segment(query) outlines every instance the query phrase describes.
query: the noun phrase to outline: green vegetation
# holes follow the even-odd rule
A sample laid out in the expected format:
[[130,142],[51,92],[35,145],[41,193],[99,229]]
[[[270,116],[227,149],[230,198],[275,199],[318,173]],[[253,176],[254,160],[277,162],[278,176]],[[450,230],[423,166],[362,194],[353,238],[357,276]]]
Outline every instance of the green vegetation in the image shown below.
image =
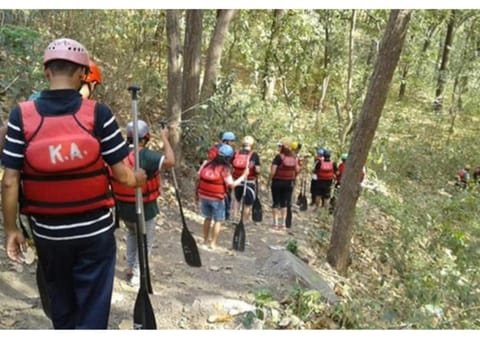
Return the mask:
[[[480,15],[478,10],[456,11],[455,32],[448,69],[439,71],[447,25],[452,14],[449,10],[416,10],[412,18],[406,42],[367,162],[367,182],[380,188],[376,190],[364,189],[357,207],[352,251],[354,259],[343,288],[344,296],[336,308],[321,305],[318,292],[295,288],[282,309],[317,327],[385,329],[390,328],[446,329],[479,329],[480,279],[480,186],[462,191],[453,185],[457,169],[468,163],[472,166],[480,166],[479,132],[480,80],[478,28]],[[351,122],[347,110],[348,28],[352,10],[294,10],[280,17],[280,38],[272,38],[273,11],[242,10],[232,22],[224,49],[215,95],[199,105],[195,116],[182,124],[182,144],[186,145],[186,163],[198,163],[222,131],[231,130],[238,135],[253,134],[256,140],[255,146],[266,169],[276,151],[276,141],[288,135],[303,144],[302,153],[313,155],[318,146],[331,148],[335,161],[341,153],[348,151],[351,133],[344,133],[349,121],[354,125],[359,116],[388,12],[384,10],[357,11],[354,35],[352,86],[350,93]],[[167,41],[165,35],[165,11],[39,11],[1,11],[3,20],[0,27],[0,62],[0,102],[3,119],[16,101],[25,99],[35,90],[43,88],[41,57],[45,44],[57,34],[82,40],[103,69],[105,82],[98,90],[99,100],[106,102],[118,113],[121,123],[127,122],[130,105],[126,85],[135,82],[142,86],[139,110],[151,121],[165,119],[167,95]],[[273,97],[267,101],[261,95],[267,51],[274,54],[276,83]],[[282,308],[267,289],[255,293],[258,318],[272,318],[272,310]],[[216,16],[215,11],[205,9],[203,49],[205,53]],[[441,110],[432,109],[439,76],[444,80]],[[316,247],[325,256],[329,234],[318,229]],[[329,79],[323,106],[319,104],[323,82]],[[297,243],[291,240],[286,247],[291,253],[297,254]],[[92,34],[89,29],[76,31],[77,27],[95,27],[98,34]],[[264,181],[268,170],[263,170]]]

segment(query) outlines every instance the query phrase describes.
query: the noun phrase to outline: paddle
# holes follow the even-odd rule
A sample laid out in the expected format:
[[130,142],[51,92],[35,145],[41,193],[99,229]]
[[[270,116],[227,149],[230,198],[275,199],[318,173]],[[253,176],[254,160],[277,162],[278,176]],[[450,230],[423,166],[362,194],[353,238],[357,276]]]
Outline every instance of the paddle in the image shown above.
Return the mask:
[[292,216],[291,203],[289,203],[289,205],[287,207],[286,224],[285,224],[287,228],[291,228],[292,222]]
[[[51,302],[50,298],[48,294],[44,272],[39,260],[38,255],[37,256],[36,277],[36,281],[40,297],[42,308],[46,316],[51,320]],[[31,234],[27,229],[21,218],[19,213],[18,219],[22,232],[24,236],[28,242],[34,243]]]
[[246,193],[247,183],[245,179],[244,181],[244,185],[243,194],[241,200],[240,222],[236,225],[233,238],[233,245],[232,245],[234,250],[241,251],[243,252],[245,249],[245,243],[246,237],[245,230],[243,222],[244,204],[245,197]]
[[195,240],[187,227],[180,198],[178,186],[174,169],[173,167],[171,170],[175,189],[175,193],[176,197],[179,207],[181,218],[183,226],[181,236],[181,243],[185,261],[189,266],[196,267],[201,267],[202,264],[198,249]]
[[263,218],[262,206],[259,198],[258,179],[256,179],[255,186],[255,199],[252,208],[252,221],[257,222],[262,222]]
[[306,182],[305,175],[302,176],[302,181],[301,192],[302,196],[300,200],[299,209],[302,211],[306,211],[308,207],[308,202],[306,196]]
[[[134,306],[133,325],[133,329],[156,329],[156,322],[152,305],[149,296],[149,292],[152,293],[152,289],[150,281],[150,275],[148,265],[148,260],[146,234],[141,186],[135,189],[135,206],[137,219],[136,228],[139,261],[140,273],[140,286]],[[132,92],[132,115],[134,130],[133,129],[134,151],[135,158],[134,163],[135,170],[139,169],[138,129],[137,94],[140,89],[138,86],[131,86],[127,89]]]

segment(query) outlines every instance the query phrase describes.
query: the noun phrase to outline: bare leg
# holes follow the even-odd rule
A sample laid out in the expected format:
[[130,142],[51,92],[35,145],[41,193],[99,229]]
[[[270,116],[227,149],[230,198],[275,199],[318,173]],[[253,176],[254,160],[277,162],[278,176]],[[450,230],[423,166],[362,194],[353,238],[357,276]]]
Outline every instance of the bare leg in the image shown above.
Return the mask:
[[278,224],[277,209],[278,208],[272,208],[272,212],[273,222],[274,227],[276,227]]
[[204,243],[207,244],[209,243],[209,238],[210,228],[212,220],[211,218],[205,218],[203,226],[204,239]]
[[210,244],[211,249],[212,248],[215,248],[217,244],[218,239],[221,227],[221,222],[217,221],[214,225],[213,232],[212,240]]
[[280,226],[281,224],[283,228],[284,226],[285,228],[286,224],[287,208],[285,207],[280,209],[281,213],[281,219]]

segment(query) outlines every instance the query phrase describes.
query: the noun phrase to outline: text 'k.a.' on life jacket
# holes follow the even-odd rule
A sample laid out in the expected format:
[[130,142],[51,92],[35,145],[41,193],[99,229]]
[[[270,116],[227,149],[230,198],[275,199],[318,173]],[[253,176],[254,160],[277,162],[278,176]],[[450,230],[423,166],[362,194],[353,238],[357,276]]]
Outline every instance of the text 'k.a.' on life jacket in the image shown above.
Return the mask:
[[277,166],[277,169],[273,177],[273,179],[282,180],[294,180],[296,177],[297,158],[294,156],[285,156],[284,154],[280,154],[281,158],[281,164]]
[[319,180],[332,180],[334,177],[334,173],[333,162],[324,160],[320,162],[320,166],[317,171],[316,173]]
[[207,198],[218,200],[222,200],[225,198],[227,189],[225,183],[224,178],[222,174],[225,169],[225,166],[221,165],[214,166],[211,162],[207,162],[199,171],[199,177],[198,194]]
[[110,207],[114,205],[109,186],[108,172],[101,154],[100,142],[94,135],[95,108],[96,102],[92,100],[83,100],[79,110],[75,113],[53,116],[42,116],[37,110],[33,101],[19,103],[26,145],[25,150],[25,163],[22,174],[22,190],[21,212],[27,214],[60,215],[80,213],[104,207]]
[[[160,185],[161,187],[160,171],[156,170],[153,174],[148,176],[145,184],[141,187],[142,197],[143,202],[146,203],[155,201],[160,195]],[[111,184],[112,182],[112,189],[114,194],[115,200],[123,202],[131,203],[135,203],[136,195],[136,189],[124,186],[112,177]],[[129,167],[133,169],[135,166],[135,154],[132,150],[124,160],[124,163]],[[140,155],[143,149],[139,148]]]
[[239,178],[243,173],[248,164],[249,168],[249,174],[246,180],[255,180],[256,177],[255,172],[255,166],[251,164],[250,160],[253,153],[252,151],[246,151],[248,152],[237,150],[234,155],[232,163],[233,168],[233,172],[232,177],[235,179]]

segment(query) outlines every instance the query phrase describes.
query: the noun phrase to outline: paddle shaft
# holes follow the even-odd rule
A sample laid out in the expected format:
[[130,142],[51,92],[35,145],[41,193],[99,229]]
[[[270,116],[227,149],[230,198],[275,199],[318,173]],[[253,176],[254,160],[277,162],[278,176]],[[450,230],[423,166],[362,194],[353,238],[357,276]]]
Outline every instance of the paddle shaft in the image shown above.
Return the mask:
[[172,176],[174,184],[175,189],[175,193],[179,206],[182,223],[184,228],[187,228],[182,205],[181,200],[179,193],[178,184],[177,182],[174,168],[172,168],[171,171]]
[[[141,283],[145,286],[149,293],[152,293],[152,289],[148,265],[148,253],[146,235],[146,229],[144,215],[144,209],[141,186],[135,189],[135,207],[137,219],[137,227],[136,231],[137,233],[138,251]],[[134,167],[135,171],[140,169],[139,151],[138,122],[138,103],[137,94],[140,89],[138,86],[132,86],[128,88],[132,94],[132,111],[133,129]]]

